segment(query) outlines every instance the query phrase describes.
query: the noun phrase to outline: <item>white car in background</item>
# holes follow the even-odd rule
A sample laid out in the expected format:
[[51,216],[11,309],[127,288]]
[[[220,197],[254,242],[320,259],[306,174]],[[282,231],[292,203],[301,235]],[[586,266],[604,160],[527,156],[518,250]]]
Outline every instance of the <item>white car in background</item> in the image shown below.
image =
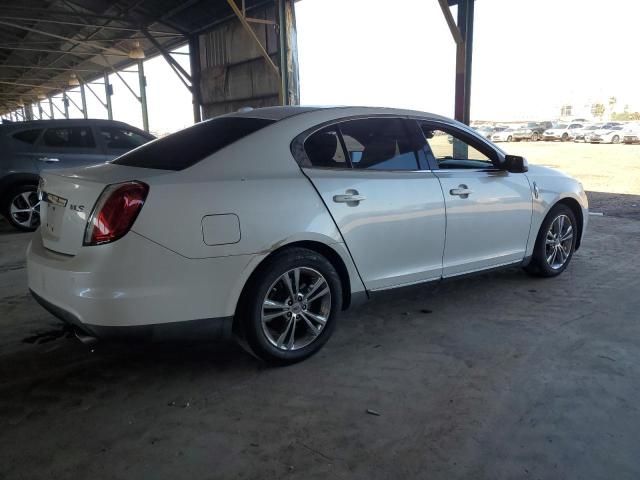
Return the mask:
[[599,129],[588,135],[588,143],[602,143],[617,144],[621,142],[623,138],[623,133],[624,127],[621,125],[612,125],[614,126],[603,127]]
[[585,139],[586,136],[601,128],[602,128],[602,124],[594,124],[592,125],[585,125],[579,129],[574,129],[571,133],[571,139],[575,142],[587,142]]
[[583,124],[579,123],[571,123],[569,124],[557,124],[552,128],[544,131],[542,138],[546,141],[568,141],[572,138],[573,132],[579,129],[583,128]]
[[514,132],[518,129],[515,127],[508,127],[502,130],[494,132],[491,136],[491,140],[494,142],[512,142]]
[[273,107],[220,116],[139,147],[110,163],[95,166],[44,172],[39,189],[42,221],[27,250],[28,284],[33,295],[44,308],[87,335],[97,337],[139,336],[165,338],[178,335],[196,338],[237,335],[263,360],[279,363],[297,362],[317,352],[331,336],[341,311],[380,291],[514,265],[545,278],[563,273],[582,240],[588,218],[587,199],[581,183],[561,172],[540,166],[528,166],[525,158],[509,155],[465,125],[440,116],[406,110],[352,107],[335,108]]
[[626,144],[635,144],[640,143],[640,124],[637,123],[633,123],[626,126],[623,130],[623,142]]

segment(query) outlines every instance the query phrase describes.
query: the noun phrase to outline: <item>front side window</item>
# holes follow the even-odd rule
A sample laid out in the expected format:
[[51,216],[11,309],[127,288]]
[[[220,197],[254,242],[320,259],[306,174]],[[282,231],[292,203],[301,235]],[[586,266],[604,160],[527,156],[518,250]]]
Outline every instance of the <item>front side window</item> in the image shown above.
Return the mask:
[[42,129],[33,129],[29,130],[24,130],[13,134],[13,138],[22,142],[30,144],[34,144],[37,139],[42,131]]
[[95,140],[89,127],[61,127],[59,128],[48,128],[44,134],[43,140],[45,146],[57,148],[96,148]]
[[462,134],[456,131],[447,131],[426,123],[421,123],[421,128],[429,146],[435,161],[440,169],[489,169],[495,167],[490,157],[491,153],[487,149],[484,153],[477,148]]
[[99,131],[107,149],[123,149],[130,150],[146,143],[151,140],[151,139],[129,129],[117,127],[100,127]]
[[418,170],[417,152],[402,119],[384,118],[373,118],[371,119],[353,120],[344,122],[339,125],[340,132],[343,138],[348,157],[354,169],[387,170]]

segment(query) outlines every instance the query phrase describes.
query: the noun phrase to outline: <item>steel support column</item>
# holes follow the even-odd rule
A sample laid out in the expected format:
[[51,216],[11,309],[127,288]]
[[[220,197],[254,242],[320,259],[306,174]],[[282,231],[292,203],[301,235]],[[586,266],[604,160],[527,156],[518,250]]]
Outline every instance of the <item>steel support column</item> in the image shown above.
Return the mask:
[[457,25],[463,40],[462,44],[457,46],[458,53],[456,56],[456,79],[455,102],[455,118],[460,121],[466,124],[470,124],[470,106],[471,84],[473,39],[474,9],[475,0],[459,0]]
[[66,91],[63,91],[63,97],[64,115],[67,120],[69,117],[69,99],[67,96],[67,95]]
[[278,44],[279,56],[279,63],[281,87],[281,105],[287,105],[290,103],[289,99],[288,74],[288,63],[287,40],[288,35],[287,31],[286,8],[286,0],[278,0],[278,20],[279,40]]
[[38,108],[39,119],[42,120],[44,115],[43,109],[41,103],[39,99],[37,104]]
[[48,99],[50,114],[50,118],[53,119],[55,118],[53,104],[53,102],[51,97],[48,98]]
[[80,88],[81,97],[81,101],[83,116],[86,120],[88,118],[87,105],[86,98],[85,87],[84,83],[81,83]]
[[201,103],[200,78],[201,71],[200,66],[200,44],[198,35],[194,35],[189,38],[189,52],[190,60],[191,82],[191,87],[194,122],[197,123],[202,120],[201,109]]
[[149,126],[147,105],[146,90],[146,79],[144,73],[143,61],[138,59],[138,73],[139,77],[140,99],[142,113],[143,125],[145,131],[149,132]]
[[104,81],[106,100],[106,107],[108,115],[108,119],[111,120],[113,119],[113,112],[112,108],[111,95],[113,94],[113,90],[108,78],[108,74],[105,70],[104,75]]

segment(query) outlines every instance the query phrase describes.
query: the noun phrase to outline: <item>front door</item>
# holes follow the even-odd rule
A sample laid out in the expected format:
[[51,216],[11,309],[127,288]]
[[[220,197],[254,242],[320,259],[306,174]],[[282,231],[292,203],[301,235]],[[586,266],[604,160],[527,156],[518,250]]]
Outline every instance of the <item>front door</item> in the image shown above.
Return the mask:
[[526,175],[522,173],[512,173],[496,168],[497,152],[488,144],[461,130],[445,125],[427,122],[420,123],[425,135],[436,167],[435,172],[441,183],[445,199],[447,217],[446,242],[443,260],[443,278],[504,265],[523,260],[526,250],[532,215],[532,192]]
[[315,133],[305,141],[305,151],[312,167],[302,169],[317,189],[340,231],[366,287],[370,290],[382,289],[440,278],[442,273],[442,257],[444,245],[445,225],[444,201],[438,178],[430,171],[422,170],[418,163],[418,149],[404,119],[392,118],[370,118],[343,121]]

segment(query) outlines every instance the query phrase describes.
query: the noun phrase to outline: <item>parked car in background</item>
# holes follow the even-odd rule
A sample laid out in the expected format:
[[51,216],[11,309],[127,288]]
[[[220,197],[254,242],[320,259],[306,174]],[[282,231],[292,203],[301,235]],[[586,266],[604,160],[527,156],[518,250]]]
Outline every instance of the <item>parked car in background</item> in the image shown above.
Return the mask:
[[635,144],[640,143],[640,123],[633,123],[626,126],[623,130],[623,142],[626,144]]
[[607,131],[613,127],[617,127],[623,125],[619,122],[606,122],[608,123],[600,124],[599,123],[598,128],[591,130],[585,132],[584,141],[586,143],[591,143],[591,138],[597,131],[602,130]]
[[517,128],[511,127],[506,127],[506,128],[494,132],[491,136],[491,140],[494,142],[512,142],[514,138],[513,135]]
[[528,140],[531,141],[537,141],[541,139],[544,131],[552,127],[552,122],[530,122],[518,129],[513,133],[513,140],[516,141]]
[[[341,311],[367,298],[370,293],[509,266],[521,266],[537,276],[552,277],[563,273],[580,244],[589,218],[586,194],[578,181],[558,171],[536,165],[529,166],[523,157],[508,155],[468,126],[440,116],[408,110],[353,107],[330,108],[272,107],[217,117],[150,143],[104,165],[43,172],[41,187],[43,227],[34,235],[27,250],[28,285],[35,299],[56,316],[92,337],[140,335],[158,338],[173,334],[200,338],[236,334],[263,360],[282,364],[303,360],[322,348],[334,331]],[[496,290],[495,303],[502,295]]]
[[572,137],[573,131],[582,128],[583,124],[579,123],[575,123],[565,124],[561,123],[557,124],[552,128],[545,130],[543,134],[543,139],[547,141],[569,141]]
[[80,119],[59,119],[8,123],[0,125],[0,212],[15,228],[25,231],[34,231],[40,223],[39,207],[40,203],[36,193],[40,174],[50,169],[75,168],[107,162],[153,139],[152,135],[122,122],[106,120]]
[[621,142],[623,137],[623,131],[624,127],[621,125],[615,125],[607,127],[603,127],[595,131],[588,136],[588,143],[607,143],[616,144]]
[[493,127],[489,125],[484,125],[475,127],[474,128],[478,133],[484,137],[489,140],[491,140],[491,137],[496,130],[496,127]]
[[590,134],[602,127],[602,124],[588,124],[579,129],[574,129],[571,134],[571,139],[575,142],[585,142],[585,136]]

